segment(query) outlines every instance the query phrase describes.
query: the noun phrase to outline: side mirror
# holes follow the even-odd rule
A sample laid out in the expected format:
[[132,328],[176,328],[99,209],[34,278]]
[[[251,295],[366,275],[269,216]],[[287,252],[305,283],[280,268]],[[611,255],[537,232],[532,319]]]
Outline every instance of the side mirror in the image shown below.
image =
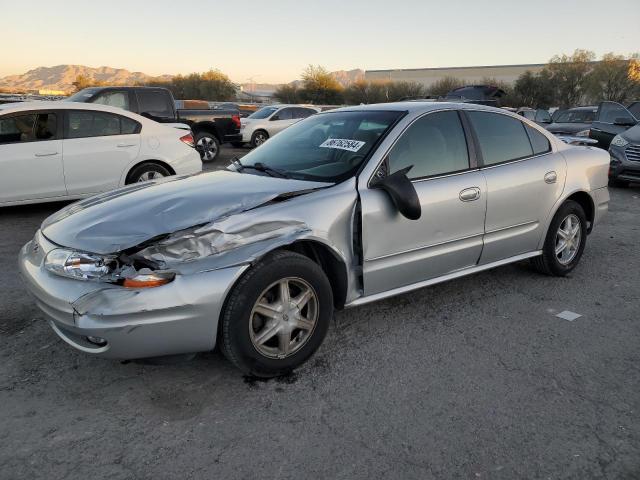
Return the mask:
[[390,175],[379,177],[375,177],[371,184],[371,188],[384,190],[390,197],[398,210],[402,215],[411,220],[418,220],[421,216],[421,205],[416,191],[411,181],[406,174],[413,167],[412,165]]
[[614,125],[623,126],[634,126],[637,124],[633,120],[627,117],[619,117],[614,119]]
[[270,121],[275,121],[280,120],[279,116],[276,114],[277,115],[273,115],[270,119]]

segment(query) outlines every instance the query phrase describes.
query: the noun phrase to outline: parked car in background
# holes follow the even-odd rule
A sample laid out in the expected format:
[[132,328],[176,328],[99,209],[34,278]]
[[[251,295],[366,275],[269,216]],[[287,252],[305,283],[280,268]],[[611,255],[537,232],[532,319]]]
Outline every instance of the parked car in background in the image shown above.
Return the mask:
[[108,86],[86,88],[67,98],[67,101],[99,104],[113,106],[137,113],[150,119],[162,123],[180,123],[188,125],[194,133],[196,146],[203,162],[215,161],[220,152],[221,143],[240,141],[240,115],[237,109],[226,110],[222,109],[179,109],[170,90],[157,87],[130,87]]
[[501,110],[474,104],[406,102],[344,108],[314,115],[282,132],[223,171],[147,184],[106,194],[74,204],[49,217],[20,253],[20,271],[56,334],[80,351],[99,357],[136,358],[212,350],[217,343],[223,354],[246,374],[265,377],[285,374],[306,361],[322,343],[336,308],[357,306],[528,258],[541,273],[564,277],[579,264],[589,234],[607,211],[609,196],[607,188],[608,154],[602,150],[568,146],[533,122]]
[[543,126],[551,123],[551,116],[547,110],[541,109],[535,109],[527,107],[522,107],[517,109],[515,113],[537,123],[538,124]]
[[619,134],[636,125],[640,122],[640,101],[631,102],[626,108],[618,102],[606,101],[599,104],[594,120],[590,128],[589,136],[598,141],[598,146],[604,149],[608,149],[614,137]]
[[241,119],[241,128],[242,140],[233,145],[240,146],[248,142],[254,148],[260,145],[270,138],[297,122],[314,114],[320,112],[320,108],[315,106],[307,105],[291,105],[279,104],[264,107],[258,110],[246,118]]
[[0,206],[19,204],[75,199],[111,190],[124,185],[174,175],[192,174],[202,171],[202,163],[195,149],[191,132],[168,127],[136,114],[117,108],[99,105],[64,102],[24,102],[0,105]]
[[500,99],[507,93],[498,87],[490,85],[468,85],[452,90],[444,97],[441,100],[449,102],[460,102],[478,104],[499,107],[500,105]]
[[610,144],[609,151],[611,157],[611,161],[609,173],[610,186],[628,186],[630,182],[640,183],[640,123],[616,135],[612,140]]
[[596,114],[597,107],[593,106],[582,106],[564,110],[554,114],[555,120],[544,127],[553,134],[565,136],[589,136],[589,130]]

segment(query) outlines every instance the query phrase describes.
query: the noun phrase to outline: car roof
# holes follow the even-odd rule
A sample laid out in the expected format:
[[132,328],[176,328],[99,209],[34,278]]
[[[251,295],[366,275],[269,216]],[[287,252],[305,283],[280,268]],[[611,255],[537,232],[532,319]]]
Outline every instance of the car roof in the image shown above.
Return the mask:
[[109,112],[134,118],[139,122],[141,117],[138,115],[120,108],[92,103],[71,102],[61,101],[26,101],[24,102],[8,103],[0,105],[0,113],[19,112],[29,110],[42,110],[46,109],[65,110],[89,110]]
[[403,102],[383,103],[344,107],[327,111],[322,113],[327,113],[339,111],[370,111],[375,110],[379,111],[383,110],[388,111],[407,111],[411,113],[419,113],[445,109],[474,110],[481,110],[506,114],[511,114],[511,112],[495,107],[472,103],[454,102],[417,102],[405,101]]

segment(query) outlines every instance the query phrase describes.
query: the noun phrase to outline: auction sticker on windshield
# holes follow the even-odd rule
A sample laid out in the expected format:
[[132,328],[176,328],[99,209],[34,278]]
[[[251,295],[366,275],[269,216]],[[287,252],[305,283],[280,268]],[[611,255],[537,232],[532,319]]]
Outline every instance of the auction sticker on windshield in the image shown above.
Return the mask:
[[357,140],[343,139],[329,138],[318,147],[325,148],[331,148],[345,150],[353,152],[357,152],[364,146],[366,142]]

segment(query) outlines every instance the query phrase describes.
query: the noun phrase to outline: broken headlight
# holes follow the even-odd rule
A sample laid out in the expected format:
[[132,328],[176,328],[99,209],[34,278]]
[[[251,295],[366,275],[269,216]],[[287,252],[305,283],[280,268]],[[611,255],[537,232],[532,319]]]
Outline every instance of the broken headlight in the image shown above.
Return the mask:
[[117,267],[117,261],[115,256],[105,256],[63,249],[54,249],[49,252],[45,259],[44,265],[47,270],[51,272],[63,276],[83,280],[89,280],[98,281],[103,280],[111,274]]

